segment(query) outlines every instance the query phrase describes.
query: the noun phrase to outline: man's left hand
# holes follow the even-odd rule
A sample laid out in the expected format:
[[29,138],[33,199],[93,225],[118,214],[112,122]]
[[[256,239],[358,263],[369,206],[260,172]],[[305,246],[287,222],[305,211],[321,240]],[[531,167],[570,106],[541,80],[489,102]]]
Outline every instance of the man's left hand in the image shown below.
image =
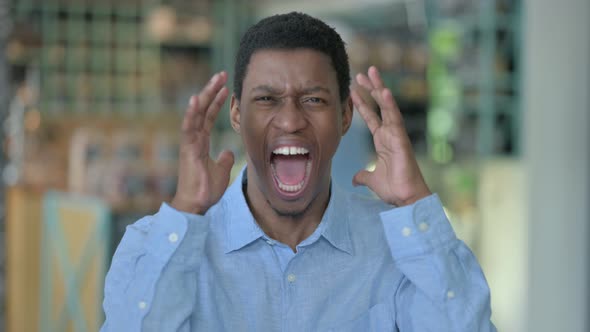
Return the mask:
[[381,119],[354,89],[350,92],[354,104],[372,134],[377,156],[376,165],[374,171],[361,170],[353,178],[353,185],[364,185],[368,187],[380,197],[384,202],[398,206],[408,205],[431,194],[429,189],[424,180],[413,152],[411,143],[405,129],[402,116],[389,89],[385,87],[376,67],[371,66],[368,71],[368,75],[359,74],[355,77],[358,84],[368,90],[379,106]]

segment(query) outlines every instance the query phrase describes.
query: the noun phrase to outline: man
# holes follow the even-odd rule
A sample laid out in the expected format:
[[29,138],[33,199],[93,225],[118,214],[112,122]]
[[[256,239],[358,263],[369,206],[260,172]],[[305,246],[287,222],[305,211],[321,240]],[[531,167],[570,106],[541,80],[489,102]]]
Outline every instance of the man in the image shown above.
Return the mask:
[[[104,308],[106,313],[105,331],[496,331],[490,321],[489,289],[477,261],[467,247],[455,237],[437,196],[431,193],[424,181],[390,90],[384,87],[376,67],[355,78],[379,104],[381,117],[374,113],[356,91],[349,91],[349,66],[343,42],[335,31],[322,22],[304,14],[292,13],[264,19],[246,31],[238,51],[230,113],[232,128],[242,136],[248,164],[236,181],[227,188],[234,155],[225,150],[215,161],[209,157],[209,136],[216,117],[228,94],[226,72],[216,73],[199,95],[193,96],[183,121],[178,188],[171,205],[163,204],[159,212],[130,226],[116,252],[106,280]],[[331,159],[351,122],[353,103],[372,132],[378,160],[374,172],[361,171],[352,179],[355,184],[368,186],[381,200],[354,195],[340,190],[330,179]]]

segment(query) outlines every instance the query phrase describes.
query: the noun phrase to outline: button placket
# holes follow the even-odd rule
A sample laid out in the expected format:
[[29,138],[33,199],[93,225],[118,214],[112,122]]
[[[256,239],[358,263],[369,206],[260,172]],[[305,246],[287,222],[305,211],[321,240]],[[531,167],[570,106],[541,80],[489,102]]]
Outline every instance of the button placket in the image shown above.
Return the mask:
[[447,298],[449,299],[453,299],[455,296],[455,292],[451,290],[450,289],[447,293]]
[[289,275],[288,273],[287,280],[290,283],[294,283],[296,280],[296,275],[291,273]]

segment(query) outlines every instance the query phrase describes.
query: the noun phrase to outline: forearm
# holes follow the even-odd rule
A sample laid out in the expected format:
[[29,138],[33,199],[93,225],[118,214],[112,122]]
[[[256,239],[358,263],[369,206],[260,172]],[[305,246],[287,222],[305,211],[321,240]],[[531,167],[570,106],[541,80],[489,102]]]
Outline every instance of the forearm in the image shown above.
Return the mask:
[[490,320],[491,315],[489,289],[482,271],[475,257],[464,243],[457,239],[445,215],[437,196],[433,195],[419,201],[413,205],[388,211],[382,214],[382,220],[395,264],[405,276],[396,293],[396,320],[401,332],[430,330],[459,332],[464,331],[496,331]]
[[[106,321],[102,331],[137,330],[145,330],[144,319],[160,315],[170,298],[161,289],[171,282],[179,282],[192,272],[197,271],[204,255],[204,245],[208,230],[207,217],[197,216],[193,218],[164,205],[155,216],[148,216],[129,226],[113,258],[111,267],[106,277],[104,306]],[[192,308],[191,300],[182,302],[179,298],[178,304]],[[178,294],[190,300],[192,291],[188,288],[186,294]],[[191,310],[184,311],[179,307],[177,312],[186,312],[189,316]],[[177,317],[180,321],[186,321],[180,317]]]

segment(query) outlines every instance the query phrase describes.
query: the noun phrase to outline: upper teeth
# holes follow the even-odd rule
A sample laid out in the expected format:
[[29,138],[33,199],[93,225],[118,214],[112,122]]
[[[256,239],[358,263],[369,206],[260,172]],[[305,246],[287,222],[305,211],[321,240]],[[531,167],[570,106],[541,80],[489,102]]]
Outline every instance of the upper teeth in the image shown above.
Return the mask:
[[279,147],[272,152],[275,154],[288,155],[307,154],[308,152],[309,151],[305,148],[301,147]]

